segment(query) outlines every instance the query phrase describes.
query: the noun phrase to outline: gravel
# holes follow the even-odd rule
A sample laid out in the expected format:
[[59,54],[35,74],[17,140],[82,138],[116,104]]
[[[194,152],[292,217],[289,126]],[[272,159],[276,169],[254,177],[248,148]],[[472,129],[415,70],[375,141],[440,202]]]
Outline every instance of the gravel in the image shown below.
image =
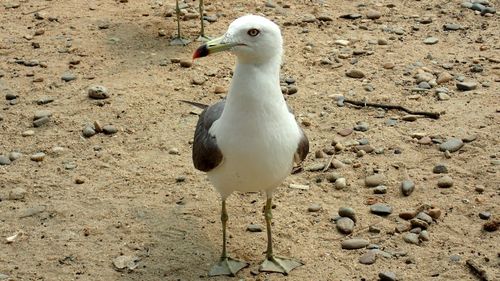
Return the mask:
[[342,249],[346,249],[350,250],[353,249],[357,249],[364,248],[370,244],[368,240],[359,238],[351,238],[353,239],[348,239],[341,242],[341,245]]
[[375,214],[379,215],[384,216],[388,215],[392,213],[392,208],[390,205],[382,203],[376,203],[370,207],[370,211]]

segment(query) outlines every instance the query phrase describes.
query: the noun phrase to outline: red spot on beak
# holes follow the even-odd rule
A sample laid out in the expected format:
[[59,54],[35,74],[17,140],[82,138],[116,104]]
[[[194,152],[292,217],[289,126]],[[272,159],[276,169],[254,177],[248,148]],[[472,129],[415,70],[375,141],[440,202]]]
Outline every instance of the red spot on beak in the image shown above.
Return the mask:
[[208,55],[209,55],[209,51],[206,44],[205,44],[196,49],[195,52],[193,54],[193,60],[199,58],[204,57]]

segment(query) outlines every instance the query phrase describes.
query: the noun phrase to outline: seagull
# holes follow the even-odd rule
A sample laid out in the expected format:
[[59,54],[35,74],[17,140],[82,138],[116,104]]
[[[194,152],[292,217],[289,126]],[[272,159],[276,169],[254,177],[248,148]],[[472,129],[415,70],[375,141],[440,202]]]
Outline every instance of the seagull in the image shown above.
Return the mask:
[[[176,7],[175,12],[176,10],[177,24],[177,36],[171,40],[170,44],[173,45],[180,45],[184,46],[190,43],[190,39],[186,39],[181,36],[180,19],[180,13],[179,0],[176,0]],[[198,41],[207,41],[210,39],[205,35],[204,28],[204,20],[203,16],[204,10],[204,0],[199,0],[199,10],[201,25],[200,34],[198,38]]]
[[273,251],[271,230],[272,208],[272,197],[275,190],[291,172],[294,164],[304,160],[309,151],[309,141],[287,105],[281,91],[280,82],[280,70],[283,51],[283,42],[279,26],[264,17],[253,15],[247,15],[237,19],[231,23],[225,35],[210,41],[198,48],[193,55],[193,59],[204,57],[217,52],[228,51],[236,55],[237,61],[227,98],[209,106],[188,102],[193,105],[204,108],[197,123],[192,150],[192,156],[195,168],[207,173],[208,178],[221,196],[222,252],[220,259],[210,270],[209,276],[226,275],[233,276],[241,269],[247,267],[248,263],[229,257],[226,250],[226,227],[228,219],[225,200],[234,192],[251,192],[264,191],[267,199],[264,210],[267,232],[267,247],[266,256],[259,269],[263,272],[274,272],[286,275],[295,268],[303,264],[299,261],[274,255]]

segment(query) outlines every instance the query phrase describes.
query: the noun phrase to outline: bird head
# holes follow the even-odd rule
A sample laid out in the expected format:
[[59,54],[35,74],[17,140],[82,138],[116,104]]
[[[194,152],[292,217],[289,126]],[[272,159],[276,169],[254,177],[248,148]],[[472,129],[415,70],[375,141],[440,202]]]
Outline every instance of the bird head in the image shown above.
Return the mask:
[[275,23],[266,18],[255,15],[247,15],[237,19],[231,23],[226,33],[222,36],[208,42],[197,49],[193,55],[193,59],[207,56],[214,53],[225,51],[229,51],[237,56],[240,61],[246,63],[259,63],[267,61],[278,56],[281,60],[283,42],[280,29]]

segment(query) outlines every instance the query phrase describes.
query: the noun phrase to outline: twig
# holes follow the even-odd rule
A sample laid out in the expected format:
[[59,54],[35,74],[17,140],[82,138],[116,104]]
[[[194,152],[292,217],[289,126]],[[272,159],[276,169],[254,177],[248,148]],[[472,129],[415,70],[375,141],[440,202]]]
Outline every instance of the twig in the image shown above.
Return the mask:
[[322,171],[322,172],[326,172],[330,167],[335,156],[335,154],[332,154],[325,166]]
[[466,260],[466,263],[470,269],[472,273],[477,276],[480,280],[485,281],[489,281],[491,280],[488,276],[485,270],[476,262],[473,260],[470,259]]
[[47,7],[40,8],[36,10],[28,12],[21,13],[24,15],[27,15],[35,13],[40,11],[45,10],[49,8],[49,6],[45,6]]
[[343,102],[363,107],[369,106],[370,107],[374,107],[388,109],[400,110],[414,115],[420,115],[434,119],[439,119],[440,115],[440,113],[433,112],[419,111],[414,111],[400,105],[383,104],[377,103],[373,103],[367,102],[348,99],[344,99]]

